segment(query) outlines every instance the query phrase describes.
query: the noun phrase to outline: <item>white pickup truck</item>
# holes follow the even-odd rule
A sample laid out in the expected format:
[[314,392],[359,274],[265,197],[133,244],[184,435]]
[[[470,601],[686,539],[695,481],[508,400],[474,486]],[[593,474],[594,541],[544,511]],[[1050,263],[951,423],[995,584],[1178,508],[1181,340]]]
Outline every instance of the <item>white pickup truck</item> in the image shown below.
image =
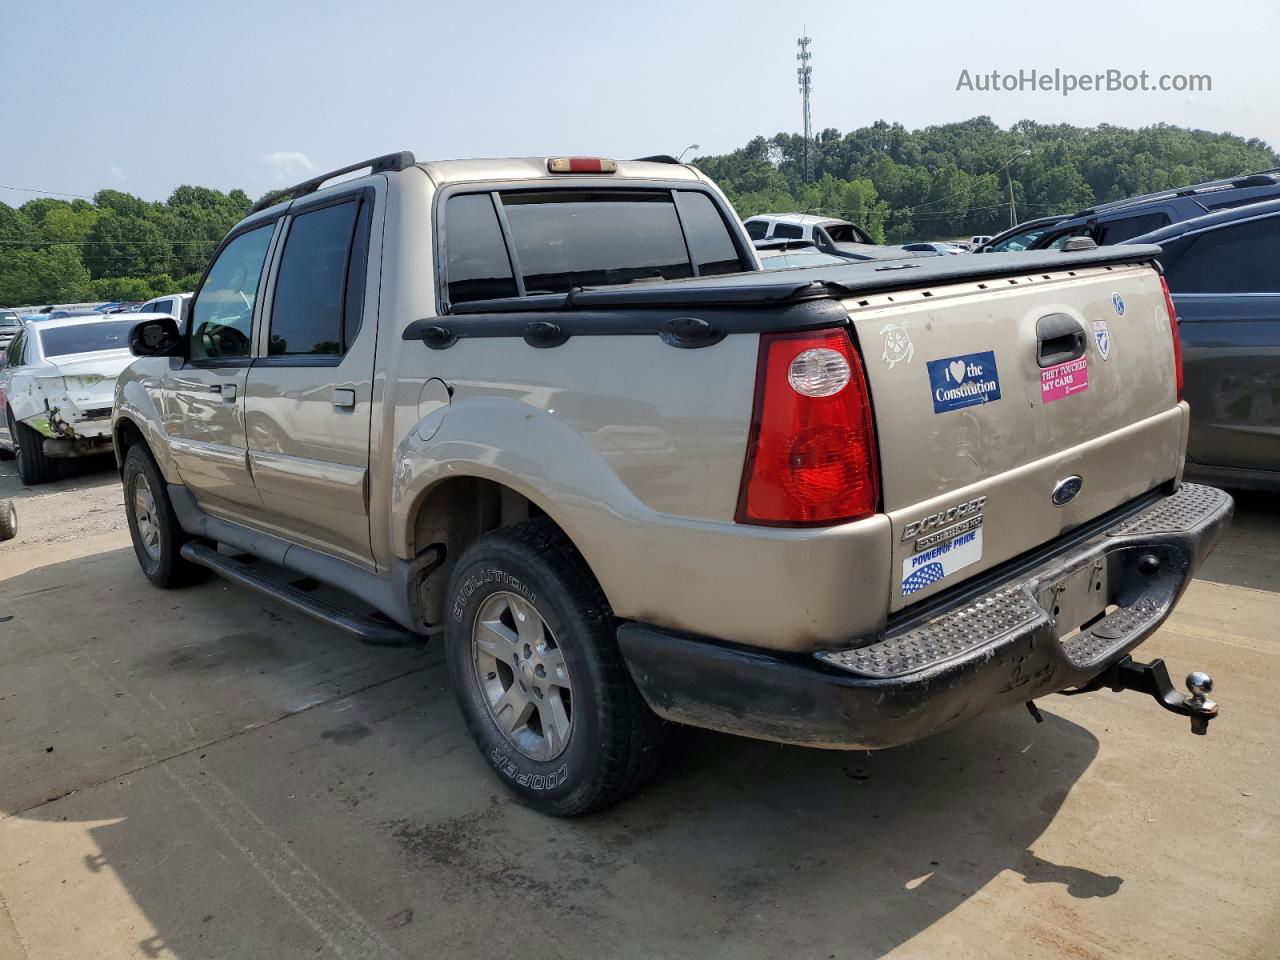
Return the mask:
[[171,588],[205,566],[374,643],[442,638],[461,709],[489,765],[527,803],[561,816],[602,808],[635,790],[653,767],[667,719],[770,740],[832,748],[882,748],[911,741],[980,714],[1057,693],[1109,687],[1145,691],[1202,732],[1216,712],[1207,675],[1193,675],[1189,694],[1175,692],[1161,661],[1137,663],[1129,655],[1165,618],[1232,514],[1226,494],[1181,482],[1187,425],[1174,312],[1149,246],[882,261],[763,272],[724,196],[695,169],[672,162],[550,158],[425,163],[399,153],[365,162],[366,175],[326,187],[335,170],[259,206],[224,240],[184,317],[145,319],[131,333],[137,360],[117,381],[113,431],[137,559],[154,584]]

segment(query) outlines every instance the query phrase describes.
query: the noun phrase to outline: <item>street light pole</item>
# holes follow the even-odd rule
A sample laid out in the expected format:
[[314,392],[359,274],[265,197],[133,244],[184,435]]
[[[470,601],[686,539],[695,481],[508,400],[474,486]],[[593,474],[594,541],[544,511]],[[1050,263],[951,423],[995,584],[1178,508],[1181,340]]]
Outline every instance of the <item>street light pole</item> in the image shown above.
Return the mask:
[[696,144],[691,144],[682,151],[677,158],[677,162],[683,162],[684,155],[691,150],[696,150],[700,149],[700,145]]

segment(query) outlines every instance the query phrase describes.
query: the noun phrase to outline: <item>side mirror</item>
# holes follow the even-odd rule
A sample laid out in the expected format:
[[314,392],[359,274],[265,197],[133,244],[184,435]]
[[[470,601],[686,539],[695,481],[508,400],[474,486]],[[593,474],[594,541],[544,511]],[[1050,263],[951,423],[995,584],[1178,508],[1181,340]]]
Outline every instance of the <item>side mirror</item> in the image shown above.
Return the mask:
[[155,356],[160,357],[181,355],[182,339],[176,322],[172,317],[164,316],[141,321],[132,328],[129,338],[129,348],[135,356]]

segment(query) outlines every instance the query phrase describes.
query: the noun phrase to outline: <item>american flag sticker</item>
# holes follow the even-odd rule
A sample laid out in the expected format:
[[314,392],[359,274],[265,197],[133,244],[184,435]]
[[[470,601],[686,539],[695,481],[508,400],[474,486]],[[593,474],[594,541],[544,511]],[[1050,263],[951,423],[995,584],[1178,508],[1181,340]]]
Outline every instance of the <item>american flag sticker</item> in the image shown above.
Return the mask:
[[903,562],[902,595],[906,596],[928,587],[963,568],[981,559],[982,553],[982,529],[978,527],[947,542],[907,557]]

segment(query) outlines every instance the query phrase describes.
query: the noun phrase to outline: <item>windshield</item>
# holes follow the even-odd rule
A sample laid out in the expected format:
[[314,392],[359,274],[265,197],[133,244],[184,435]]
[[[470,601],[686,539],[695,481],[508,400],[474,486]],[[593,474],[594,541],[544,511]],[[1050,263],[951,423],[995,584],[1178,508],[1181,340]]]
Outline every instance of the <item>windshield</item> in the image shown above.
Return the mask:
[[128,349],[128,336],[135,322],[131,321],[110,321],[41,329],[39,335],[43,354],[47,358],[83,353],[122,349]]
[[0,312],[0,329],[9,328],[16,328],[21,325],[19,317],[15,312],[9,311]]
[[989,252],[1016,252],[1026,250],[1055,225],[1052,224],[1027,230],[1027,231],[1011,235],[1003,240],[988,247]]

